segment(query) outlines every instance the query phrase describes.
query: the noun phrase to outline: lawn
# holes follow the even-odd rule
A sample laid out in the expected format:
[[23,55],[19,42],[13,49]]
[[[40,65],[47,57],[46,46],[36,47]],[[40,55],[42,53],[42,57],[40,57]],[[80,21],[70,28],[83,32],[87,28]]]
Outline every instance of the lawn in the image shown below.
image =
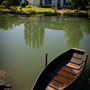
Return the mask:
[[[0,13],[9,12],[17,11],[30,12],[33,14],[42,14],[46,12],[53,13],[55,13],[55,10],[52,8],[47,8],[35,7],[31,5],[27,5],[26,7],[16,6],[10,6],[7,8],[4,6],[0,6]],[[57,8],[56,12],[59,13],[63,14],[64,13],[74,13],[72,14],[76,13],[80,14],[82,16],[83,15],[87,15],[87,13],[89,18],[90,16],[90,9],[88,13],[88,11],[84,11],[83,9],[83,11],[81,10],[77,11],[76,9],[72,10],[70,9],[66,9],[58,10]]]
[[21,11],[26,12],[37,13],[35,14],[39,13],[42,13],[47,12],[54,13],[55,12],[54,9],[50,8],[46,8],[36,7],[32,7],[28,5],[29,6],[24,7],[18,6],[11,6],[8,8],[7,8],[4,6],[0,6],[0,12],[4,12],[15,11]]

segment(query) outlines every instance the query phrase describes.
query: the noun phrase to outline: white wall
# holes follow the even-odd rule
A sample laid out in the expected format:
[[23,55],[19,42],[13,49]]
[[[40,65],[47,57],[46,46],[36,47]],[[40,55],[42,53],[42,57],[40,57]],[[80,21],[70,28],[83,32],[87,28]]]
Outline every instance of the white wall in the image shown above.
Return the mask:
[[57,0],[52,0],[52,5],[57,6]]
[[31,4],[33,4],[33,0],[26,0]]
[[61,0],[61,5],[59,6],[63,7],[64,1],[65,0]]
[[39,6],[40,4],[40,0],[33,0],[33,3],[35,6]]
[[[27,0],[31,3],[30,4],[36,5],[34,6],[39,6],[40,4],[40,0]],[[57,6],[57,4],[58,0],[52,0],[52,5]],[[61,5],[59,6],[63,7],[64,1],[63,0],[59,0],[61,1]],[[43,3],[41,4],[45,4],[45,0],[43,0]],[[23,1],[25,0],[21,0]]]
[[45,0],[43,0],[43,3],[41,4],[45,4]]

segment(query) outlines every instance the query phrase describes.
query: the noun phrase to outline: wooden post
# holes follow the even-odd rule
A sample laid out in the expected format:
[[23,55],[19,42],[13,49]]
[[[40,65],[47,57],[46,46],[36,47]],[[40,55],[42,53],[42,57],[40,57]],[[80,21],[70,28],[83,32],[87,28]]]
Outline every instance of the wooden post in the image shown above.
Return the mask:
[[45,56],[45,66],[47,66],[47,61],[48,53],[46,51]]

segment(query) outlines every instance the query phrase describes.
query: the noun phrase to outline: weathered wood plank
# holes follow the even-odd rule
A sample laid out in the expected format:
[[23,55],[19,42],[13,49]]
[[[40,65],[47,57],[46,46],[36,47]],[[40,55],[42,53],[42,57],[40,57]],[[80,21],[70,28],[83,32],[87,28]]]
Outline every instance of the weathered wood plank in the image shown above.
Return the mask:
[[84,60],[73,58],[70,60],[70,62],[75,64],[80,65],[82,64]]
[[70,63],[66,64],[66,66],[70,67],[77,70],[81,69],[82,65],[78,65],[68,62]]
[[74,58],[81,59],[81,61],[84,57],[84,55],[82,54],[74,53],[73,56]]
[[53,90],[57,90],[61,88],[62,87],[63,88],[67,85],[63,84],[56,82],[58,81],[52,80],[49,85],[50,86],[54,88],[57,88]]
[[61,69],[63,70],[74,75],[76,75],[80,73],[80,70],[76,70],[72,68],[65,66]]
[[67,72],[60,70],[58,73],[58,75],[60,75],[64,77],[72,80],[73,79],[77,76],[72,74],[71,74]]
[[70,83],[72,80],[66,78],[58,75],[54,77],[53,80],[57,80],[55,81],[62,83],[66,85]]

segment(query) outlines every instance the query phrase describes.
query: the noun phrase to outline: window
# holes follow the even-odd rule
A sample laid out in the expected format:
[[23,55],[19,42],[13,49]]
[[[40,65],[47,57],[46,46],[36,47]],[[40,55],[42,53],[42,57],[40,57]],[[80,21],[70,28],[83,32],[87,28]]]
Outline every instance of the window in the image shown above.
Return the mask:
[[51,0],[45,0],[45,4],[51,4]]

